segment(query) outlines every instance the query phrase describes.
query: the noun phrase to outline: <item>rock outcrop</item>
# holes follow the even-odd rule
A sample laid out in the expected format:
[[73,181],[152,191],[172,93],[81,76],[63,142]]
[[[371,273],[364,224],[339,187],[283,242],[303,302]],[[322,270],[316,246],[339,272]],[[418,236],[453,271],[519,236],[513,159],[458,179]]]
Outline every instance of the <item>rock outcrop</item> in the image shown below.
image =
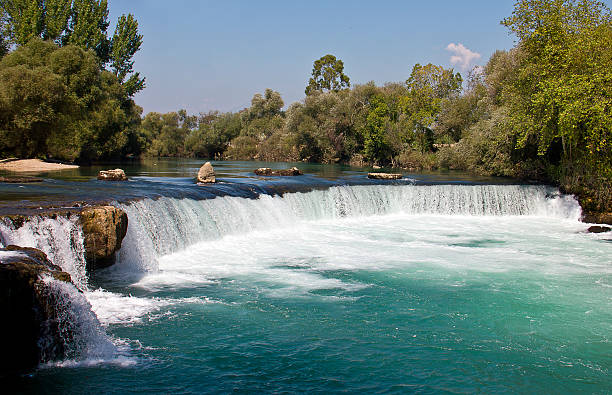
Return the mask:
[[127,176],[126,176],[124,171],[121,169],[114,169],[112,170],[104,170],[100,171],[98,176],[97,178],[98,180],[113,181],[124,181],[128,180]]
[[378,173],[368,173],[367,177],[370,179],[374,179],[393,180],[400,179],[402,178],[402,174],[392,173],[380,173],[376,172]]
[[612,225],[612,212],[585,212],[582,220],[587,223],[591,223],[608,224]]
[[253,171],[255,174],[261,176],[298,176],[303,174],[302,171],[295,167],[289,169],[285,169],[273,170],[270,168],[259,168]]
[[206,162],[198,171],[197,180],[200,183],[215,183],[216,179],[214,169],[211,163],[210,162]]
[[[61,281],[70,282],[70,275],[51,263],[42,251],[32,248],[25,248],[11,245],[5,248],[0,249],[0,314],[3,320],[0,330],[0,338],[2,342],[2,356],[0,356],[0,375],[20,373],[32,370],[41,362],[61,357],[63,353],[63,343],[59,341],[60,334],[57,325],[57,313],[55,306],[49,298],[42,276],[47,275]],[[49,341],[39,341],[45,338]]]
[[111,206],[97,206],[95,207],[89,207],[82,210],[80,219],[84,237],[84,244],[88,269],[94,269],[106,267],[115,263],[115,252],[121,248],[122,241],[126,234],[128,225],[128,218],[126,213],[121,209]]

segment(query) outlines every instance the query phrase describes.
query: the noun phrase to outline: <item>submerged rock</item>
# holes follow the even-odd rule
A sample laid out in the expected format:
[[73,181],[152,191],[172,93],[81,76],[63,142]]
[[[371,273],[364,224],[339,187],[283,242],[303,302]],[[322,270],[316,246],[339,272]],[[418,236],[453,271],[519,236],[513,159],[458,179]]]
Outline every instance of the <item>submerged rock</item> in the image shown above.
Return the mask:
[[44,179],[36,177],[20,176],[21,177],[13,176],[0,176],[0,182],[5,183],[27,183],[42,182],[43,180]]
[[587,231],[590,233],[603,233],[608,232],[612,230],[612,228],[605,226],[599,226],[595,225],[588,228]]
[[210,162],[206,162],[198,171],[197,180],[200,183],[215,183],[216,179],[214,169],[211,163]]
[[93,269],[106,267],[115,263],[115,252],[121,248],[122,241],[126,234],[128,226],[128,218],[126,213],[121,209],[111,206],[97,206],[83,209],[80,218],[84,239],[84,245],[88,269]]
[[376,172],[378,173],[368,173],[367,177],[370,179],[378,179],[391,180],[400,179],[403,177],[402,174],[394,173],[380,173]]
[[98,176],[97,178],[98,180],[113,181],[124,181],[128,180],[127,176],[126,176],[124,171],[121,169],[114,169],[112,170],[104,170],[100,171]]
[[295,167],[289,169],[285,169],[273,170],[270,168],[259,168],[253,171],[255,174],[261,176],[298,176],[303,174],[302,171]]
[[55,309],[55,304],[49,299],[45,284],[42,278],[47,275],[64,282],[70,282],[70,275],[51,263],[43,251],[32,248],[28,248],[11,245],[5,248],[0,249],[0,313],[4,322],[0,326],[0,341],[2,341],[2,356],[0,356],[0,375],[26,372],[35,368],[41,362],[61,357],[64,351],[56,319],[58,313]]

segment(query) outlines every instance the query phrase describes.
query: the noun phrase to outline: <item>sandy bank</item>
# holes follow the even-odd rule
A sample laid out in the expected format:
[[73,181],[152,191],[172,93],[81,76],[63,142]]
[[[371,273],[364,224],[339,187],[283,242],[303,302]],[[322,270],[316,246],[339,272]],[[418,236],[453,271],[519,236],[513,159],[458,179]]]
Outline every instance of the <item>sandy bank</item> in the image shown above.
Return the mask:
[[23,159],[21,160],[16,160],[0,161],[0,170],[15,172],[41,172],[54,171],[78,168],[80,166],[46,162],[38,159]]

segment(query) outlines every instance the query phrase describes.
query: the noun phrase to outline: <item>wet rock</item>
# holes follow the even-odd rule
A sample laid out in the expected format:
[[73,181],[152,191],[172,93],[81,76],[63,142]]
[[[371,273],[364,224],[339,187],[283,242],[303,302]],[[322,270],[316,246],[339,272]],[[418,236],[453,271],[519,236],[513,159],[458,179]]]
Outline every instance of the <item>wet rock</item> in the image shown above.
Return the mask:
[[211,163],[210,162],[206,162],[198,171],[197,180],[200,183],[215,183],[216,179],[214,169]]
[[70,275],[51,263],[43,252],[37,249],[12,246],[0,249],[0,314],[3,321],[0,327],[0,341],[2,341],[2,354],[0,358],[0,376],[25,372],[32,370],[41,362],[61,357],[64,351],[57,325],[55,305],[48,297],[46,286],[41,277],[45,275],[49,275],[60,281],[70,282]]
[[112,170],[104,170],[100,171],[98,176],[97,178],[98,180],[113,181],[124,181],[128,180],[127,176],[126,176],[124,171],[121,169],[114,169]]
[[609,232],[612,228],[605,226],[592,226],[587,229],[587,231],[590,233],[602,233]]
[[80,219],[84,237],[84,244],[88,269],[92,270],[109,266],[115,263],[115,252],[121,248],[122,241],[126,234],[128,225],[128,218],[126,213],[121,209],[111,206],[97,206],[95,207],[89,207],[82,210]]
[[261,176],[298,176],[303,174],[302,171],[295,167],[289,169],[285,169],[273,170],[270,168],[259,168],[253,171],[255,174]]
[[393,180],[400,179],[403,177],[402,174],[390,173],[368,173],[367,177],[370,179],[374,179]]
[[0,182],[5,183],[27,183],[42,182],[43,180],[42,178],[34,177],[20,176],[22,177],[12,176],[0,176]]

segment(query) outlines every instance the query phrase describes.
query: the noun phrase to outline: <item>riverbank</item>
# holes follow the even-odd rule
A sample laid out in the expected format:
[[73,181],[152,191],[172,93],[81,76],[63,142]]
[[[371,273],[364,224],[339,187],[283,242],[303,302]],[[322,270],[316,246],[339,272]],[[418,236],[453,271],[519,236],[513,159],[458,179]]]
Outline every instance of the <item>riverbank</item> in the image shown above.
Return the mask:
[[0,161],[0,171],[5,171],[19,173],[31,173],[55,171],[80,168],[78,165],[48,162],[37,159],[5,159]]

